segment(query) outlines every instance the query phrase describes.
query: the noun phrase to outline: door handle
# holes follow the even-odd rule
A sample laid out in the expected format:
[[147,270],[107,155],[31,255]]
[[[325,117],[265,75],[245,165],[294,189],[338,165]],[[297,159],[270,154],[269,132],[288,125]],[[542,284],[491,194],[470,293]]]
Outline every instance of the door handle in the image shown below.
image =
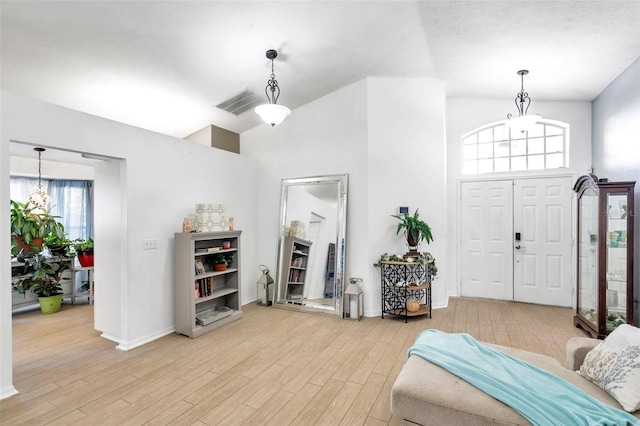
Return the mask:
[[517,245],[516,244],[515,249],[519,250],[525,248],[525,246]]

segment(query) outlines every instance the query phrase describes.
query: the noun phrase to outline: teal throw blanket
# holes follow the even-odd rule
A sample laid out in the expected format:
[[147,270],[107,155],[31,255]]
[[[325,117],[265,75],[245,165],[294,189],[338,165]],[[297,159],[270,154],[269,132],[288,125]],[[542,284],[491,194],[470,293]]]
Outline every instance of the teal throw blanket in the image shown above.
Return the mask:
[[469,334],[449,334],[437,330],[429,329],[421,332],[406,357],[415,354],[445,369],[514,409],[534,425],[584,425],[635,426],[640,425],[640,421],[628,413],[609,406],[597,400],[570,383],[548,372],[500,351],[479,343]]

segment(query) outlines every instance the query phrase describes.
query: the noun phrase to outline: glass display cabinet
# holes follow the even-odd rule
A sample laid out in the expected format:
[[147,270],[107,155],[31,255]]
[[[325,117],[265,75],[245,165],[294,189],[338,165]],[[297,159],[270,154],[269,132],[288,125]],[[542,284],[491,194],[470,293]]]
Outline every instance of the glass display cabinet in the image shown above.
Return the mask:
[[634,190],[635,182],[609,182],[592,175],[579,177],[573,189],[578,193],[578,226],[577,257],[578,261],[577,280],[577,301],[574,325],[582,328],[594,337],[603,338],[620,324],[633,323],[633,309],[637,303],[633,295],[633,234]]

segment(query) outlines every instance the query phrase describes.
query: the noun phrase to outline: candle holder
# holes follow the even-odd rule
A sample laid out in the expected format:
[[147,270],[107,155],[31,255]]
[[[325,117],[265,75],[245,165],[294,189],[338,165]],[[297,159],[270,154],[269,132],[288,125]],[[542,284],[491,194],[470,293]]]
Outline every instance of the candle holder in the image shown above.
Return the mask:
[[351,320],[358,321],[363,317],[363,292],[357,283],[362,282],[362,278],[350,278],[350,283],[344,293],[345,301],[344,307],[345,311],[343,317]]

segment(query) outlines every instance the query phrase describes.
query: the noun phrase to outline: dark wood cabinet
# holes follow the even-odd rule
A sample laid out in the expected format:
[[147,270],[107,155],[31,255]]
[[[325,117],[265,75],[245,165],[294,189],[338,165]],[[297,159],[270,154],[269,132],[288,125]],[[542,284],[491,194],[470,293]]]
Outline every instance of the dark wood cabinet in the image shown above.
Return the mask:
[[634,190],[635,182],[619,182],[599,181],[595,175],[583,176],[575,183],[574,190],[578,193],[577,266],[577,301],[574,325],[582,328],[594,337],[603,338],[622,323],[633,323],[633,314],[636,303],[633,292],[634,214]]

